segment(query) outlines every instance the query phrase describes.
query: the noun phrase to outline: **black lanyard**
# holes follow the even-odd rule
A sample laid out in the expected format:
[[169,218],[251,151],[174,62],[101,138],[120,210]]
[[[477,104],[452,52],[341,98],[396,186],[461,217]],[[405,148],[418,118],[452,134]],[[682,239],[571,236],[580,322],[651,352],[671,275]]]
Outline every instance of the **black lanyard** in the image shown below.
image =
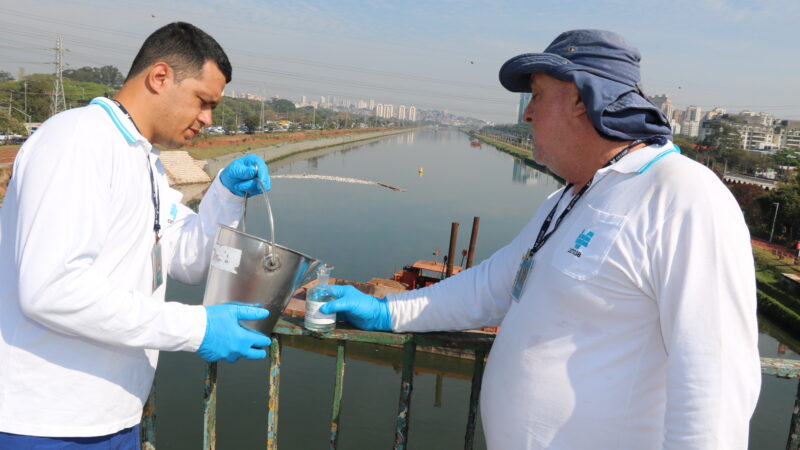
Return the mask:
[[[577,202],[591,186],[594,180],[593,176],[572,199],[558,218],[555,223],[552,230],[547,234],[547,231],[557,210],[561,200],[567,191],[568,191],[574,186],[570,182],[564,189],[558,201],[546,218],[539,232],[536,240],[534,244],[527,253],[527,258],[531,258],[537,253],[550,237],[558,228],[562,221],[572,209]],[[660,142],[661,136],[651,138],[635,140],[610,159],[603,167],[607,167],[617,162],[629,153],[632,148],[642,143]]]
[[[158,188],[154,178],[152,167],[148,155],[146,154],[147,165],[149,170],[152,200],[155,212],[154,219],[154,225],[153,229],[155,234],[156,243],[160,238],[159,234],[160,230],[160,200]],[[128,118],[136,129],[141,134],[133,119],[123,105],[116,100],[112,100],[117,106]]]

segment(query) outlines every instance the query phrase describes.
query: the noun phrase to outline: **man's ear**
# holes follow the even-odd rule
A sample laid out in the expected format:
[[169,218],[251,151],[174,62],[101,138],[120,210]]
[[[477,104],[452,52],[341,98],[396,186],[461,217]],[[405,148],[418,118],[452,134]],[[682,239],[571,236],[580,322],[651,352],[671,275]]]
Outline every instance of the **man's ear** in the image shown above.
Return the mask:
[[146,76],[146,84],[149,90],[154,93],[161,93],[174,79],[174,74],[172,69],[166,62],[157,62],[150,67]]
[[571,91],[571,100],[573,117],[576,117],[587,114],[587,110],[585,105],[580,97],[580,95],[576,87],[573,84]]

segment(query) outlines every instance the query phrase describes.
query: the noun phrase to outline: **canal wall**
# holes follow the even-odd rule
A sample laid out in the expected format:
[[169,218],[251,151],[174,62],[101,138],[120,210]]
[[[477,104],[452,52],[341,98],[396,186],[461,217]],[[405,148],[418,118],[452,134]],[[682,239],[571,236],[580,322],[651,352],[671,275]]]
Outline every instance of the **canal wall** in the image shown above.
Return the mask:
[[518,146],[499,141],[477,133],[467,133],[472,137],[480,141],[492,146],[501,151],[512,155],[521,159],[525,164],[530,166],[541,172],[548,174],[563,184],[566,184],[562,178],[548,169],[548,168],[534,161],[532,157],[532,151]]
[[[376,141],[391,136],[411,132],[415,128],[404,128],[391,130],[345,135],[293,142],[289,141],[285,143],[272,146],[231,153],[202,161],[205,165],[203,169],[211,181],[214,179],[220,171],[235,159],[248,154],[257,154],[265,160],[272,170],[286,164],[319,156],[349,145],[360,145],[372,141]],[[182,202],[191,208],[196,209],[202,197],[209,186],[209,182],[174,184],[173,188],[184,194]],[[178,168],[167,161],[165,168],[168,173],[175,173]],[[183,166],[187,166],[188,162],[182,161]],[[190,168],[196,170],[196,166]]]
[[394,135],[410,132],[414,128],[407,128],[398,130],[388,130],[373,132],[344,135],[304,141],[282,143],[272,146],[252,149],[242,152],[236,152],[207,160],[206,171],[213,180],[217,173],[235,159],[247,154],[256,154],[260,156],[269,164],[306,152],[357,142],[361,143]]

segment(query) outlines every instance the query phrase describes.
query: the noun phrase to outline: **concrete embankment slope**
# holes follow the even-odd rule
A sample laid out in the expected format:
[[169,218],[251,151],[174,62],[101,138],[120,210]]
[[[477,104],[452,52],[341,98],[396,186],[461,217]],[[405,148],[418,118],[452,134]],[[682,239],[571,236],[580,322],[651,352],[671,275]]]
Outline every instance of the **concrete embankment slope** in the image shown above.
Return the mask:
[[362,133],[295,142],[288,142],[268,147],[258,148],[242,152],[237,152],[206,160],[208,163],[205,169],[211,178],[215,177],[218,172],[233,160],[246,154],[256,154],[260,156],[269,164],[294,155],[319,149],[357,142],[362,142],[379,139],[385,137],[409,132],[414,129],[389,130],[366,133]]

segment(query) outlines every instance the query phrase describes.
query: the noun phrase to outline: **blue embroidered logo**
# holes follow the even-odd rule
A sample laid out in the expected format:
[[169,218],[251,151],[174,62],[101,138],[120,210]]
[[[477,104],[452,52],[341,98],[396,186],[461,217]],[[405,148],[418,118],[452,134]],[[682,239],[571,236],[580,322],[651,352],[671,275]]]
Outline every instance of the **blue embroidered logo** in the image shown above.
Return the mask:
[[177,205],[173,203],[170,211],[171,219],[174,221],[177,215]]
[[575,244],[574,249],[578,250],[581,247],[588,247],[589,244],[594,235],[593,232],[586,233],[585,228],[579,235],[577,239],[575,240]]

